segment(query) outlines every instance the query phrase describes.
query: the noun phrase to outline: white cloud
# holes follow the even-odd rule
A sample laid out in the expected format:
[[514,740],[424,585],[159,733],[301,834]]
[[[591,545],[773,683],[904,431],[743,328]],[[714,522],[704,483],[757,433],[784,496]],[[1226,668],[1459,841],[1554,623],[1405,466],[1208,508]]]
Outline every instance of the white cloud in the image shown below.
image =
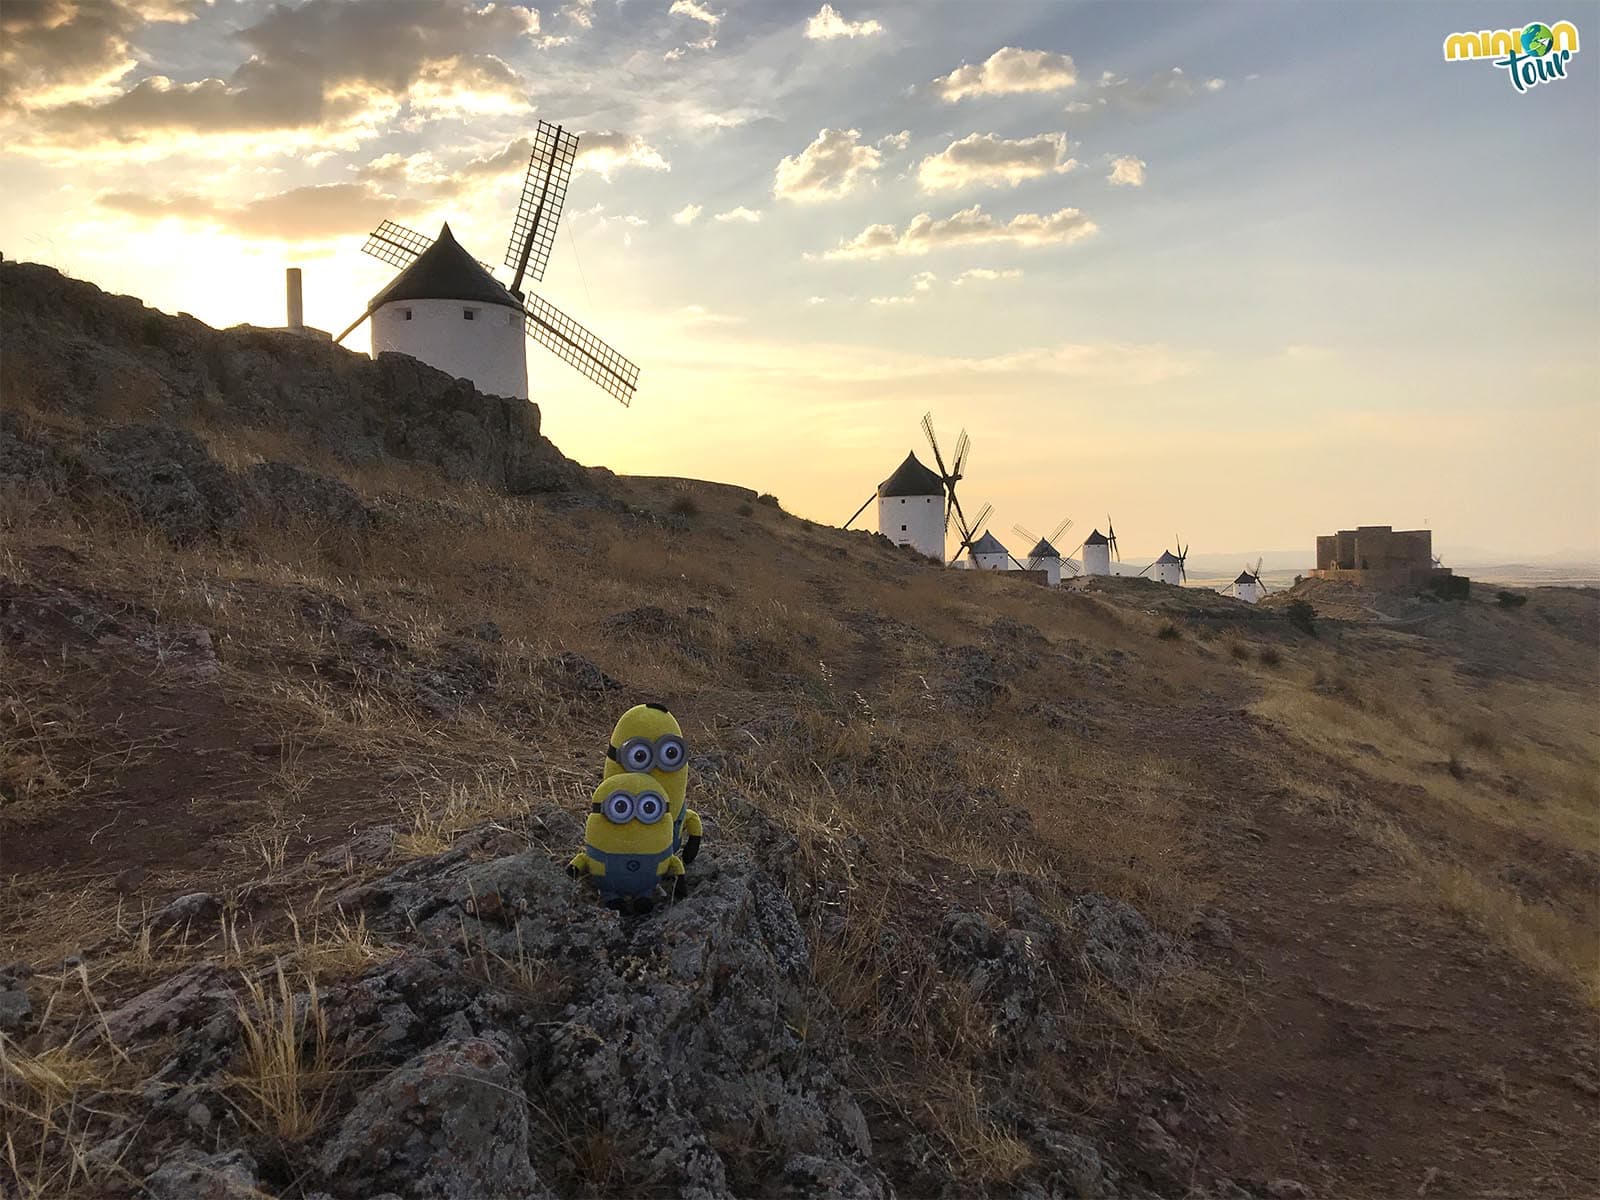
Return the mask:
[[1211,78],[1198,83],[1181,69],[1176,67],[1141,81],[1134,81],[1107,71],[1095,83],[1095,93],[1090,99],[1073,101],[1065,107],[1068,113],[1083,114],[1113,109],[1138,114],[1146,114],[1191,102],[1207,94],[1214,94],[1226,87],[1226,81],[1220,78]]
[[561,10],[561,15],[574,25],[586,29],[592,27],[593,21],[593,10],[596,0],[573,0]]
[[897,133],[886,135],[878,140],[876,144],[879,148],[900,151],[906,149],[911,136],[909,130],[903,130]]
[[874,306],[883,307],[890,307],[914,304],[916,300],[916,296],[907,295],[903,296],[884,296],[872,297],[869,302]]
[[824,129],[799,155],[783,157],[775,170],[773,192],[777,198],[806,203],[843,198],[881,166],[882,155],[875,147],[860,144],[860,130]]
[[856,38],[873,36],[883,32],[883,26],[875,19],[853,22],[845,20],[842,15],[829,4],[825,3],[817,13],[806,22],[805,33],[806,38],[817,40],[831,40],[841,38]]
[[912,284],[915,291],[920,292],[930,291],[933,285],[937,280],[937,276],[931,272],[921,272],[913,277]]
[[1078,78],[1072,56],[1046,51],[1031,51],[1007,46],[997,51],[981,64],[964,64],[949,74],[933,81],[934,93],[947,102],[954,102],[968,96],[1047,92],[1072,87]]
[[638,135],[609,131],[580,133],[576,166],[580,169],[594,172],[608,179],[614,171],[633,168],[655,171],[670,171],[670,165],[657,149]]
[[1021,278],[1024,272],[1020,269],[971,268],[962,272],[955,280],[955,285],[960,286],[969,282],[989,282],[1004,279]]
[[925,213],[916,215],[903,231],[890,224],[874,224],[821,256],[829,260],[870,259],[903,255],[921,255],[933,250],[955,247],[1008,244],[1026,247],[1070,244],[1096,233],[1099,228],[1077,208],[1064,208],[1052,214],[1020,214],[1007,222],[998,221],[975,205],[945,218],[936,219]]
[[668,10],[670,15],[681,15],[705,23],[713,32],[718,28],[723,14],[713,13],[709,8],[695,0],[673,0]]
[[809,306],[813,306],[822,305],[828,303],[827,298],[819,295],[812,295],[807,298],[806,303]]
[[1024,181],[1053,173],[1065,173],[1078,166],[1077,161],[1067,157],[1068,141],[1063,133],[1043,133],[1029,138],[1005,139],[992,134],[973,134],[952,143],[941,153],[924,158],[918,168],[918,180],[924,191],[956,190],[974,185],[993,186],[1015,186]]
[[693,224],[701,214],[703,210],[701,205],[689,203],[672,215],[672,221],[679,226],[688,226]]
[[1112,169],[1107,178],[1112,185],[1142,187],[1146,179],[1146,162],[1134,156],[1122,156],[1113,160],[1111,164]]
[[727,211],[715,214],[713,220],[725,223],[733,222],[754,224],[759,222],[761,218],[760,212],[741,206]]

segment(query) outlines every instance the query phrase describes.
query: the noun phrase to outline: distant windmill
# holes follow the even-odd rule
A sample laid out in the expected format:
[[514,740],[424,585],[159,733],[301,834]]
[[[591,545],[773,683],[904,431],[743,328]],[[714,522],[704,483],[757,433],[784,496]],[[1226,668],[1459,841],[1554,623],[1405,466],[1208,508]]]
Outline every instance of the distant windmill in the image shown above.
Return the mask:
[[1175,544],[1180,548],[1176,555],[1166,550],[1153,562],[1138,573],[1141,577],[1153,568],[1155,572],[1152,577],[1158,582],[1174,585],[1179,585],[1186,580],[1186,561],[1188,549],[1175,535]]
[[1113,525],[1108,515],[1108,534],[1102,535],[1096,527],[1081,545],[1083,556],[1083,573],[1092,576],[1106,576],[1112,574],[1111,563],[1113,556],[1120,562],[1120,554]]
[[456,242],[446,223],[436,240],[386,219],[369,237],[362,251],[403,270],[334,341],[340,341],[370,316],[373,320],[373,356],[386,350],[402,352],[471,382],[488,393],[527,398],[525,336],[546,348],[626,406],[630,404],[640,375],[637,366],[547,301],[522,291],[524,278],[541,281],[553,247],[557,225],[576,156],[578,136],[541,119],[538,126],[504,261],[514,274],[508,287],[501,284]]
[[1266,594],[1268,589],[1261,579],[1260,573],[1263,559],[1258,557],[1258,561],[1253,568],[1248,568],[1239,575],[1233,583],[1234,593],[1237,598],[1249,604],[1254,604]]
[[1064,560],[1055,545],[1074,522],[1069,518],[1064,518],[1048,538],[1037,538],[1021,524],[1014,525],[1015,532],[1034,543],[1026,564],[1026,570],[1044,570],[1049,586],[1058,586],[1064,568],[1076,574],[1077,569],[1070,559]]

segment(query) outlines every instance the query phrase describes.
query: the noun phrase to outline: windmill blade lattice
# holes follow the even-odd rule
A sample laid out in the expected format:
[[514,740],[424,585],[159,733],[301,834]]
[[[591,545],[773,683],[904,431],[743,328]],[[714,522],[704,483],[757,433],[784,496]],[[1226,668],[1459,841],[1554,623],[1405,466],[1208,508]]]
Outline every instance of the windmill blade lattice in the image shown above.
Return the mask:
[[542,119],[537,126],[533,146],[506,253],[505,265],[515,271],[511,290],[518,293],[525,275],[540,282],[553,248],[556,230],[575,161],[578,143],[577,136]]
[[525,327],[529,337],[555,354],[626,406],[630,404],[638,382],[639,368],[580,324],[540,297],[530,295],[524,301],[526,312]]
[[362,251],[392,266],[404,269],[432,245],[434,239],[391,220],[385,220],[369,236]]

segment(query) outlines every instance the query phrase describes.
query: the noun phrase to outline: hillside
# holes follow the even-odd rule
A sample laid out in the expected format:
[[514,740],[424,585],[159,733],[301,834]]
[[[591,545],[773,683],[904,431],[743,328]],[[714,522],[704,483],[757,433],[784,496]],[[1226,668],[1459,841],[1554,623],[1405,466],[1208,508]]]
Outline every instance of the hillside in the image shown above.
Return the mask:
[[[538,407],[483,396],[410,359],[364,357],[269,330],[215,331],[29,264],[0,265],[0,1106],[0,1181],[22,1196],[1113,1196],[1580,1196],[1600,1193],[1592,1133],[1600,1109],[1596,677],[1600,593],[1549,588],[1390,611],[1317,583],[1315,632],[1219,595],[1118,578],[1054,591],[987,573],[942,571],[873,535],[813,525],[742,489],[688,480],[621,478],[569,462],[539,434]],[[614,719],[644,698],[670,705],[690,742],[690,795],[708,830],[687,897],[644,916],[619,917],[566,877]]]

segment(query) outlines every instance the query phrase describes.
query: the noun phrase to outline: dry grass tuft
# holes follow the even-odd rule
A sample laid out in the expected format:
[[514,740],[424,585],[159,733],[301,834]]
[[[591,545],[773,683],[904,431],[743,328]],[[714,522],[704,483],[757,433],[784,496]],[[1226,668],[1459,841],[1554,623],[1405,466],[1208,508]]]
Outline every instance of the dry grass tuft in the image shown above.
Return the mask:
[[294,1143],[321,1129],[330,1113],[330,1089],[338,1073],[331,1057],[328,1028],[316,980],[304,975],[305,993],[294,994],[280,960],[267,983],[246,975],[244,982],[247,998],[236,1009],[243,1041],[243,1071],[230,1078],[230,1084],[247,1099],[238,1109],[255,1128]]

